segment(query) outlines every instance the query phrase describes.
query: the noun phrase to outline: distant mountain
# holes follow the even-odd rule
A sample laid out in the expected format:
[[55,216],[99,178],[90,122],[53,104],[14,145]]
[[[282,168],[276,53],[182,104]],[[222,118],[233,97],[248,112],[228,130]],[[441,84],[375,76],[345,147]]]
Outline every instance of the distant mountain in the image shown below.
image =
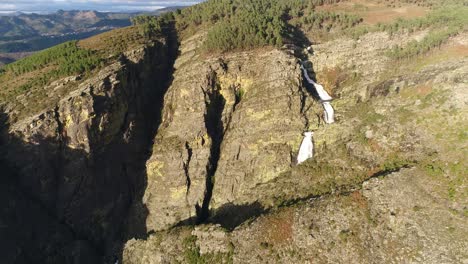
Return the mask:
[[27,37],[50,35],[68,34],[71,32],[79,32],[92,30],[97,27],[106,27],[126,26],[130,25],[129,18],[133,15],[129,14],[125,14],[103,13],[95,11],[63,11],[61,10],[56,13],[43,15],[37,14],[22,14],[15,16],[6,16],[0,17],[0,40],[8,40]]
[[[129,26],[131,17],[142,14],[157,15],[166,12],[178,9],[183,7],[170,7],[148,12],[130,12],[126,13],[116,12],[101,12],[89,10],[76,10],[68,11],[60,10],[55,13],[47,14],[29,14],[18,12],[18,13],[0,16],[0,57],[5,53],[31,52],[41,50],[61,43],[66,41],[83,39],[112,29]],[[3,59],[0,63],[6,63]]]

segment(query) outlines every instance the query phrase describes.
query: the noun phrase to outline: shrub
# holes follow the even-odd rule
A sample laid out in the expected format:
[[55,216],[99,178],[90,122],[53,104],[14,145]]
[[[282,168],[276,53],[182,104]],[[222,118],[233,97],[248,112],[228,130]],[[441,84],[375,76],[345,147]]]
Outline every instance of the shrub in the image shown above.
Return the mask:
[[[209,1],[183,10],[176,14],[177,28],[182,31],[186,30],[190,31],[199,26],[208,25],[213,26],[208,32],[208,36],[204,46],[206,51],[226,51],[266,46],[280,46],[289,41],[293,41],[295,28],[287,22],[291,19],[310,14],[316,5],[335,3],[340,2],[340,0],[312,0],[308,1],[296,0],[220,0],[218,1]],[[337,19],[348,25],[353,24],[354,19],[350,16],[340,15],[334,15],[330,12],[329,17],[332,19]]]
[[54,77],[74,74],[86,72],[90,71],[100,64],[101,60],[93,51],[79,48],[77,45],[77,41],[70,41],[48,49],[16,62],[7,65],[3,68],[4,73],[10,73],[14,75],[19,75],[36,70],[41,69],[48,65],[57,67],[46,77]]

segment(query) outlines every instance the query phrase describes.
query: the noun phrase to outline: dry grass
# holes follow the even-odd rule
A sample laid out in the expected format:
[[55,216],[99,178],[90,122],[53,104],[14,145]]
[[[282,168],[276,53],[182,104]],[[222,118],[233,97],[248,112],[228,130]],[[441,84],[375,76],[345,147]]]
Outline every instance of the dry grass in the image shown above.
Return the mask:
[[287,243],[291,240],[293,235],[293,231],[292,227],[294,219],[294,208],[288,208],[277,213],[273,214],[261,219],[260,224],[259,233],[258,233],[260,237],[258,239],[260,243],[266,243],[270,245],[277,245]]
[[379,145],[378,141],[377,141],[373,139],[368,139],[368,142],[369,146],[373,152],[381,152],[383,150],[381,146]]
[[406,72],[409,70],[415,72],[419,71],[426,66],[436,64],[441,62],[455,59],[459,59],[464,57],[468,57],[468,42],[461,41],[464,39],[468,39],[467,33],[463,33],[457,37],[452,38],[449,42],[443,45],[438,49],[433,50],[423,56],[420,56],[406,62],[401,69]]
[[147,43],[148,39],[143,36],[137,26],[132,26],[130,27],[120,28],[82,40],[78,42],[78,46],[82,48],[89,49],[102,52],[109,55],[115,55],[121,52],[135,48],[146,43]]
[[354,191],[350,196],[352,201],[356,204],[357,204],[358,207],[362,209],[366,209],[368,208],[368,204],[367,200],[362,194],[360,191]]
[[326,5],[317,7],[317,10],[324,10],[336,12],[342,12],[359,15],[363,18],[365,24],[373,25],[379,23],[386,23],[394,21],[399,18],[412,18],[423,17],[429,12],[429,8],[421,7],[416,5],[404,4],[400,7],[390,7],[384,4],[366,0],[352,0],[330,5]]
[[395,20],[399,18],[412,18],[423,17],[428,13],[428,9],[416,6],[406,6],[408,7],[395,8],[393,9],[389,8],[385,8],[368,11],[363,14],[364,23],[372,25],[379,23],[387,23]]
[[326,68],[321,71],[317,73],[317,81],[324,86],[325,90],[330,94],[330,96],[334,97],[336,92],[339,88],[340,86],[348,77],[347,71],[344,70],[339,67],[335,67],[333,68]]

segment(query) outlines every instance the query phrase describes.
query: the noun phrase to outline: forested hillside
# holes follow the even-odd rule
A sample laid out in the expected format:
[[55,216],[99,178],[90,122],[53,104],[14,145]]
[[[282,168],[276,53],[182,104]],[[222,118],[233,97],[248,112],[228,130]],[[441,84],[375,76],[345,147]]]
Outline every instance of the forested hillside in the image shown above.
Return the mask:
[[208,32],[204,47],[207,52],[237,50],[271,45],[279,47],[288,43],[304,44],[305,38],[300,32],[315,34],[315,38],[320,38],[321,35],[333,35],[338,36],[344,34],[352,35],[356,38],[363,34],[373,31],[387,31],[391,33],[406,30],[412,31],[427,28],[431,28],[431,34],[419,44],[413,43],[407,48],[396,47],[390,56],[399,58],[411,56],[411,54],[418,54],[439,45],[449,38],[465,30],[468,24],[466,16],[468,6],[464,5],[461,1],[450,1],[442,3],[426,0],[414,1],[421,5],[434,7],[427,17],[411,19],[403,19],[390,23],[380,23],[374,26],[362,25],[363,18],[350,12],[316,9],[317,6],[337,4],[347,1],[333,0],[323,1],[319,0],[303,1],[292,0],[284,1],[264,1],[260,0],[234,1],[211,1],[183,10],[176,15],[176,19],[179,30],[186,32],[192,32],[198,27],[208,27]]

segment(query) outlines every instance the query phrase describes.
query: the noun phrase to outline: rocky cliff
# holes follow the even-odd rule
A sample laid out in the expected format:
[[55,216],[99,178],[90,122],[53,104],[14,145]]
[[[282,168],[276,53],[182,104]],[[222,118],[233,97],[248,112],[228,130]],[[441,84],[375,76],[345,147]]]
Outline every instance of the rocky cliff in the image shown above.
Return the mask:
[[[181,43],[181,55],[176,62],[175,80],[166,95],[163,123],[156,137],[152,157],[147,161],[148,184],[143,201],[149,210],[148,228],[158,231],[145,240],[130,240],[125,247],[123,257],[124,263],[334,263],[339,262],[362,263],[414,262],[421,263],[461,262],[467,257],[463,250],[466,246],[466,198],[463,172],[466,142],[463,138],[467,113],[464,76],[468,73],[466,57],[457,57],[450,51],[466,44],[466,34],[454,38],[439,52],[417,61],[394,66],[383,52],[396,38],[405,42],[420,38],[425,32],[390,37],[384,33],[367,34],[354,46],[354,40],[342,39],[313,46],[315,53],[310,56],[318,81],[324,83],[337,98],[333,103],[338,114],[336,124],[324,126],[320,116],[322,110],[303,80],[294,53],[287,50],[263,50],[225,55],[216,59],[199,57],[192,51],[196,38]],[[315,129],[316,158],[297,167],[294,162],[301,139],[301,131]],[[194,228],[180,227],[167,231],[169,226],[201,223],[208,223]],[[208,199],[208,212],[204,211]]]
[[[39,113],[13,123],[5,116],[3,131],[2,159],[11,167],[12,173],[3,179],[9,191],[20,197],[11,199],[10,208],[1,217],[8,220],[15,215],[23,221],[25,227],[29,225],[26,219],[31,218],[47,223],[55,233],[41,235],[43,226],[36,223],[23,232],[18,224],[18,233],[7,233],[8,244],[16,245],[16,249],[4,251],[7,260],[29,259],[45,262],[101,263],[100,258],[118,249],[120,241],[124,238],[125,223],[133,202],[140,196],[139,191],[146,185],[145,163],[153,135],[159,123],[160,105],[171,76],[173,60],[177,44],[172,36],[168,36],[148,45],[129,50],[116,61],[105,67],[92,76],[82,81],[68,94]],[[29,246],[25,237],[30,231],[41,241]],[[67,251],[63,252],[53,243],[63,244]],[[32,202],[28,206],[22,193]],[[61,260],[60,255],[69,257],[68,261]],[[80,76],[66,79],[79,80]],[[15,113],[15,109],[10,109],[10,113]],[[56,229],[66,229],[65,233]]]
[[[422,30],[393,33],[373,32],[362,35],[359,40],[344,36],[312,45],[309,54],[294,42],[281,48],[268,47],[209,54],[202,49],[208,32],[202,26],[189,34],[175,31],[172,24],[160,37],[125,49],[120,55],[90,74],[60,78],[41,88],[20,94],[11,101],[2,102],[0,164],[2,171],[0,190],[0,253],[5,263],[232,263],[463,263],[467,258],[466,159],[468,44],[466,32],[453,36],[438,49],[411,60],[394,60],[385,53],[392,45],[412,43],[425,37],[429,32]],[[336,123],[324,124],[323,110],[313,88],[305,81],[300,68],[300,60],[308,62],[315,78],[334,97]],[[297,166],[296,156],[305,131],[314,131],[314,158]],[[25,112],[20,104],[33,104],[37,93],[44,91],[45,95],[38,111]],[[98,46],[93,38],[87,42],[89,47]]]
[[306,91],[301,82],[301,77],[295,58],[282,51],[270,49],[238,53],[218,58],[201,59],[198,55],[193,54],[192,50],[196,45],[195,38],[182,43],[181,48],[182,52],[175,65],[174,80],[165,97],[162,123],[155,139],[153,154],[147,163],[148,183],[144,199],[149,211],[147,226],[154,230],[160,230],[186,220],[204,220],[209,214],[209,209],[216,209],[229,204],[238,205],[252,203],[261,197],[252,195],[255,186],[272,180],[292,166],[301,131],[307,127],[307,118],[304,113],[304,105],[307,100]]

